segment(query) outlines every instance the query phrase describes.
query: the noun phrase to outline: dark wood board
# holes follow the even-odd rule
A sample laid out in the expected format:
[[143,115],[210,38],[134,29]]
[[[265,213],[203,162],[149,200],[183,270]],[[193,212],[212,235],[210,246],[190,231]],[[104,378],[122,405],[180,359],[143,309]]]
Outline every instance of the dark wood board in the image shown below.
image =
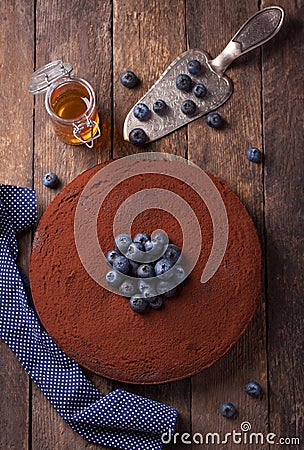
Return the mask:
[[[263,49],[263,88],[264,100],[263,109],[265,156],[265,176],[264,180],[265,198],[266,255],[266,280],[268,331],[268,355],[270,396],[269,427],[277,436],[288,437],[304,437],[304,416],[303,393],[304,366],[302,361],[304,341],[303,328],[304,323],[303,308],[303,294],[304,290],[303,271],[304,242],[303,235],[303,222],[304,166],[303,157],[304,137],[303,133],[304,43],[304,5],[297,2],[279,2],[286,10],[287,15],[285,25],[281,35],[277,37],[277,45],[272,52],[269,45]],[[270,6],[270,1],[265,1],[262,6]],[[298,126],[298,118],[302,118],[302,125]]]
[[[6,0],[0,4],[0,103],[2,114],[0,126],[0,182],[33,187],[37,190],[40,216],[60,189],[84,170],[112,156],[117,157],[144,151],[168,152],[187,157],[205,170],[224,178],[245,204],[257,227],[263,251],[264,269],[264,293],[252,322],[242,338],[221,361],[191,379],[157,386],[131,386],[118,384],[89,373],[89,377],[104,393],[121,386],[133,392],[176,406],[181,413],[177,432],[218,432],[222,435],[233,430],[240,431],[240,423],[250,421],[253,432],[273,432],[279,437],[303,437],[303,264],[303,123],[303,48],[304,6],[300,0],[276,0],[286,11],[285,23],[281,32],[261,50],[257,49],[236,61],[226,72],[234,84],[234,92],[230,100],[218,110],[226,121],[223,130],[210,129],[203,118],[145,148],[137,148],[122,140],[122,127],[126,113],[177,56],[188,48],[202,48],[214,57],[220,52],[242,23],[258,9],[274,3],[269,1],[200,0],[144,0],[140,2],[117,0],[61,0],[28,2],[24,0]],[[105,448],[87,443],[66,425],[27,376],[9,349],[1,342],[0,349],[0,448],[34,450],[76,450]],[[61,143],[54,133],[44,105],[44,95],[33,97],[26,88],[33,69],[58,58],[71,62],[77,75],[88,80],[96,92],[98,109],[102,119],[102,137],[93,150],[80,146],[71,147]],[[142,82],[132,91],[121,86],[118,76],[126,69],[134,70]],[[234,421],[228,421],[219,416],[218,409],[222,401],[233,401],[239,413]],[[259,381],[264,389],[260,400],[252,400],[244,393],[244,384],[251,379]],[[42,187],[41,176],[49,170],[56,171],[62,183],[56,191]],[[21,262],[26,269],[29,261],[31,234],[27,233],[20,238]],[[260,148],[264,154],[263,163],[256,165],[246,161],[245,150],[252,145]],[[208,445],[183,445],[178,438],[178,443],[169,445],[168,449],[212,448]],[[215,447],[235,449],[235,443]]]
[[[0,84],[1,88],[0,97],[0,107],[2,118],[0,125],[0,183],[18,184],[28,187],[32,187],[32,160],[33,148],[32,122],[33,100],[27,89],[28,80],[33,68],[33,59],[34,37],[33,29],[34,17],[34,8],[29,2],[18,1],[0,2]],[[30,383],[26,374],[14,355],[1,340],[0,348],[0,449],[27,449],[30,432]],[[24,268],[28,263],[30,251],[30,236],[27,232],[20,240],[20,261]]]
[[[34,180],[39,200],[39,213],[41,214],[60,189],[80,173],[96,164],[109,158],[111,150],[110,142],[112,106],[112,39],[111,34],[112,12],[112,5],[110,1],[92,1],[88,2],[75,0],[71,1],[56,0],[52,2],[38,1],[36,5],[36,64],[37,68],[53,60],[61,59],[72,63],[76,75],[89,81],[95,90],[98,109],[104,124],[102,131],[104,136],[91,151],[83,145],[71,147],[61,143],[54,133],[48,116],[44,106],[44,94],[36,96],[35,109],[35,128],[34,132],[35,146]],[[33,384],[32,407],[33,414],[32,421],[32,450],[64,449],[71,448],[79,450],[86,448],[92,449],[97,446],[90,445],[78,435],[72,431],[56,413],[38,389]],[[44,173],[50,171],[55,171],[60,179],[61,183],[57,190],[49,190],[42,185],[41,180]],[[111,382],[93,377],[99,388],[106,393],[111,389]]]
[[[218,131],[207,126],[204,119],[190,125],[188,133],[188,151],[189,159],[198,164],[205,170],[225,179],[242,200],[253,218],[258,229],[261,243],[264,239],[263,218],[263,164],[258,165],[250,163],[245,156],[246,149],[252,146],[262,148],[261,97],[261,82],[260,51],[258,49],[235,61],[226,73],[234,83],[234,92],[229,101],[218,110],[225,121],[225,126]],[[268,417],[266,339],[265,303],[262,295],[261,300],[253,321],[245,334],[226,356],[212,367],[192,379],[192,412],[193,432],[204,432],[220,430],[223,435],[234,430],[240,431],[240,424],[245,421],[250,422],[254,431],[267,432]],[[188,2],[187,19],[187,28],[190,48],[201,48],[208,52],[213,59],[218,55],[246,19],[258,9],[258,2],[243,1],[240,8],[235,9],[235,2],[212,1],[207,16],[204,3],[193,1]],[[254,401],[245,394],[244,385],[252,379],[258,380],[263,387],[264,395],[261,401]],[[222,401],[228,401],[237,406],[238,414],[235,420],[225,420],[218,413]],[[222,447],[234,449],[235,445],[232,441]]]
[[[172,2],[154,1],[145,0],[141,2],[114,2],[114,39],[113,43],[114,67],[114,140],[113,157],[124,156],[135,152],[150,151],[173,153],[185,157],[187,149],[187,130],[183,129],[178,133],[172,134],[157,142],[150,145],[148,149],[140,147],[136,149],[130,144],[123,141],[121,133],[125,116],[137,100],[148,90],[174,58],[186,50],[185,16],[185,6],[183,0],[176,0]],[[122,386],[137,394],[146,396],[165,403],[175,405],[179,410],[180,414],[178,430],[187,430],[191,427],[190,390],[190,380],[183,381],[156,386]],[[123,71],[128,69],[132,70],[139,76],[140,84],[134,90],[128,90],[119,83],[119,76]],[[180,445],[174,445],[175,450],[181,449]],[[169,21],[171,32],[167,33]],[[144,61],[152,62],[146,65]]]

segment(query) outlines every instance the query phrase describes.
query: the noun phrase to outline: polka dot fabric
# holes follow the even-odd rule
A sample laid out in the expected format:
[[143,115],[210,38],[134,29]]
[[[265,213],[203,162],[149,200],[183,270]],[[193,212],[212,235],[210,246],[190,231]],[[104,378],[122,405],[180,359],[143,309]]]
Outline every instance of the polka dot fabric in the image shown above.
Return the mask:
[[160,436],[170,430],[173,434],[178,413],[175,408],[118,389],[105,396],[87,379],[78,364],[61,351],[41,325],[32,304],[28,282],[25,275],[16,263],[18,252],[16,233],[33,225],[37,222],[36,191],[19,187],[0,184],[0,333],[2,338],[13,351],[27,372],[63,419],[84,438],[91,442],[124,450],[158,450],[164,447]]

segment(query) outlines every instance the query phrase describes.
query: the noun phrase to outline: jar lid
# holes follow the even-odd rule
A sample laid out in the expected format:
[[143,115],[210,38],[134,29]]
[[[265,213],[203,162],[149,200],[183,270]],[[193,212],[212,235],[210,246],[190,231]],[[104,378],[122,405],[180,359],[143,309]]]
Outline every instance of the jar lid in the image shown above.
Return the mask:
[[29,85],[29,91],[34,94],[37,94],[46,91],[49,86],[55,81],[59,79],[64,76],[69,75],[73,72],[73,66],[69,63],[63,63],[60,59],[55,61],[51,62],[35,71],[32,75]]

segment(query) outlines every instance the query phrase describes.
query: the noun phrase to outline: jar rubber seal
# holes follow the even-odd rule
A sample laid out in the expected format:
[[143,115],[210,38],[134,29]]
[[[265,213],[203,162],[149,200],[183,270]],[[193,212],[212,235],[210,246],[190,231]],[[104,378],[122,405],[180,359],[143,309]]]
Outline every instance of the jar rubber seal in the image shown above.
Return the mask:
[[38,94],[46,91],[51,84],[56,81],[62,77],[71,75],[73,72],[73,66],[69,63],[64,63],[60,60],[55,60],[38,69],[32,74],[29,85],[29,91],[34,94]]

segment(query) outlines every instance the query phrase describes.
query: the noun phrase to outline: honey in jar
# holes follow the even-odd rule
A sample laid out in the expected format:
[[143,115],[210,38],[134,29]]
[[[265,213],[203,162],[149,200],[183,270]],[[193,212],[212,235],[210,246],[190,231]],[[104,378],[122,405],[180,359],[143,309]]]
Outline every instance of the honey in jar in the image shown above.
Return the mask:
[[72,66],[68,63],[63,64],[61,61],[55,61],[38,70],[33,75],[29,88],[31,92],[36,93],[42,92],[46,90],[45,104],[47,111],[51,118],[54,130],[62,141],[68,144],[75,145],[85,144],[92,149],[95,140],[100,136],[99,119],[98,113],[96,109],[96,103],[95,94],[91,85],[85,80],[72,75]]

